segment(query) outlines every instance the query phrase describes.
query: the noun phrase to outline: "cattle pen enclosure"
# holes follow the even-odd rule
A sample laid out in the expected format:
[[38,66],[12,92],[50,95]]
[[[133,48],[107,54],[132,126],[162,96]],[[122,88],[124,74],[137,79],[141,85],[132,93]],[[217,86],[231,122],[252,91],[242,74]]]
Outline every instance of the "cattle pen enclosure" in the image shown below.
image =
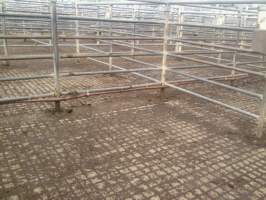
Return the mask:
[[0,96],[0,198],[12,200],[23,199],[160,199],[266,199],[266,193],[266,141],[266,69],[266,2],[262,0],[193,0],[144,0],[140,1],[122,0],[111,1],[103,0],[0,0],[1,4]]

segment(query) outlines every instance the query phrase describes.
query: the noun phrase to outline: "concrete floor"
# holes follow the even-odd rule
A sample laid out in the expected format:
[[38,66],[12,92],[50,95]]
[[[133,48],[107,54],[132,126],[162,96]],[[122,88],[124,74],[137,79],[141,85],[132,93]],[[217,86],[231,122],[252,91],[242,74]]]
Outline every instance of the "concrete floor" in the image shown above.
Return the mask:
[[21,199],[149,199],[155,200],[162,199],[182,199],[193,200],[222,199],[261,200],[266,199],[266,149],[264,144],[260,144],[252,137],[247,137],[254,129],[253,122],[243,116],[184,95],[170,91],[167,98],[162,100],[159,96],[157,91],[142,92],[86,98],[67,102],[63,104],[64,112],[56,115],[50,110],[54,105],[46,103],[8,105],[1,105],[0,124],[0,199],[16,200]]

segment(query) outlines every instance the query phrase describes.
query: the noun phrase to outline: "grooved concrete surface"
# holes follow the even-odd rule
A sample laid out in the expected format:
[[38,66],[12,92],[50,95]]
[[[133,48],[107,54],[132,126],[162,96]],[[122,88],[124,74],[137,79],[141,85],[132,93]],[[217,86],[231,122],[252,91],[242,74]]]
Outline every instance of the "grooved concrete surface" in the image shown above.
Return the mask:
[[156,91],[134,93],[81,99],[64,103],[65,111],[59,114],[55,114],[48,110],[54,105],[46,103],[7,105],[1,105],[0,136],[0,197],[5,200],[34,199],[132,199],[140,200],[145,199],[157,200],[164,199],[197,200],[217,199],[262,200],[266,199],[266,149],[264,144],[243,135],[251,135],[254,131],[254,125],[252,121],[240,115],[206,103],[182,94],[174,94],[161,100]]

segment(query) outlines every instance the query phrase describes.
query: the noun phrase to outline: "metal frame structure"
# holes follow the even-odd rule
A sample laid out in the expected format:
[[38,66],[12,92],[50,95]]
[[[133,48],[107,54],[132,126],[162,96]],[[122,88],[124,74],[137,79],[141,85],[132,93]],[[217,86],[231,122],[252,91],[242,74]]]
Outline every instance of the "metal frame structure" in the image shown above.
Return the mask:
[[[11,77],[0,76],[0,81],[9,81],[54,78],[54,91],[44,94],[39,94],[34,96],[4,97],[0,98],[0,104],[20,102],[55,101],[56,110],[60,110],[60,101],[86,96],[117,92],[145,89],[162,88],[169,87],[178,90],[249,116],[258,120],[258,137],[262,136],[265,123],[266,99],[266,84],[263,91],[259,93],[241,88],[223,81],[226,80],[234,80],[240,77],[255,76],[259,77],[266,83],[265,69],[265,55],[251,49],[252,36],[257,24],[258,8],[266,3],[265,0],[235,0],[223,1],[223,5],[216,0],[177,1],[173,0],[169,1],[147,0],[143,1],[100,1],[96,2],[81,0],[68,1],[64,0],[1,0],[1,33],[0,37],[4,54],[0,58],[4,65],[9,65],[14,60],[53,59],[53,74],[48,74],[31,76]],[[64,77],[80,76],[102,74],[123,74],[125,73],[134,75],[150,82],[135,85],[71,91],[63,91],[60,87],[60,79]],[[217,86],[258,99],[260,114],[253,113],[187,89],[176,84],[182,82],[195,82],[195,81]],[[74,59],[78,62],[82,57],[109,67],[107,70],[80,72],[73,71],[67,72],[60,72],[60,59]],[[9,54],[9,47],[37,46],[36,44],[26,45],[11,43],[17,40],[31,41],[43,47],[52,48],[51,54],[33,55],[27,55]],[[184,69],[194,69],[222,69],[229,72],[226,76],[202,76],[184,72]],[[144,67],[138,68],[129,68],[112,64],[114,57],[133,62]],[[160,58],[161,62],[157,64],[141,60],[143,58]],[[73,53],[61,53],[58,47],[75,48]],[[173,74],[186,79],[167,80],[167,74]],[[196,64],[184,66],[177,66],[180,59]],[[154,72],[160,74],[160,78],[145,73]],[[175,65],[170,65],[168,59],[175,59]],[[129,49],[127,52],[118,51],[119,48]],[[109,61],[102,61],[101,58],[107,58]],[[229,7],[228,3],[234,5]]]

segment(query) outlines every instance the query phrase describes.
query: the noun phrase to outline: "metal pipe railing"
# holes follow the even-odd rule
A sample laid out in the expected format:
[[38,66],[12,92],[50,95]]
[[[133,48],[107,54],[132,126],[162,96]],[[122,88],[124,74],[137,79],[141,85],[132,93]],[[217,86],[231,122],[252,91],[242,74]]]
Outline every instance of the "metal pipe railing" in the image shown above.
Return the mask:
[[[262,94],[242,88],[220,82],[221,76],[194,75],[188,71],[196,68],[203,73],[202,68],[212,71],[219,70],[229,74],[223,76],[227,81],[242,76],[254,75],[266,79],[265,74],[262,70],[266,67],[260,64],[266,64],[263,55],[250,49],[250,43],[252,39],[252,34],[255,29],[254,21],[258,13],[253,11],[203,5],[193,5],[197,2],[203,4],[214,4],[221,3],[216,0],[178,1],[167,1],[161,2],[154,0],[144,1],[148,3],[125,2],[79,3],[72,4],[58,3],[54,0],[39,2],[23,0],[18,3],[11,0],[7,0],[1,7],[1,36],[4,55],[0,57],[0,61],[9,62],[24,60],[48,59],[53,61],[53,73],[39,75],[15,77],[0,77],[0,81],[6,82],[10,81],[54,78],[54,91],[46,94],[31,95],[20,97],[6,97],[0,98],[0,103],[7,103],[37,101],[54,101],[58,112],[60,108],[60,101],[71,99],[72,91],[62,91],[60,87],[61,78],[88,75],[127,73],[153,83],[138,84],[108,88],[81,90],[74,91],[82,95],[72,97],[88,96],[92,93],[97,94],[119,91],[128,91],[155,87],[159,89],[169,87],[192,95],[257,119],[259,123],[259,129],[258,136],[261,136],[265,121],[265,112],[260,112],[259,115],[228,104],[187,89],[175,84],[184,81],[202,82],[220,87],[255,98],[260,101],[259,109],[265,109],[266,101],[265,87]],[[76,71],[66,72],[61,71],[60,59],[85,58],[110,68],[107,70],[86,71],[80,72]],[[33,42],[41,45],[35,47],[52,47],[52,52],[39,55],[30,55],[10,54],[8,48],[21,47],[26,47],[26,45],[16,45],[16,41],[22,39],[26,41],[29,48]],[[122,59],[139,65],[137,67],[119,66],[115,64],[113,58]],[[266,3],[265,1],[231,0],[222,2],[226,4],[230,2],[239,4],[248,3]],[[174,66],[180,59],[201,65],[188,66]],[[142,61],[141,59],[153,57],[160,60],[160,65]],[[59,47],[70,48],[75,46],[75,53],[66,53],[59,51]],[[168,73],[182,77],[187,77],[183,80],[167,80]],[[226,15],[224,19],[219,19],[219,15]],[[257,68],[244,68],[253,66]],[[253,58],[250,60],[240,60]],[[220,33],[216,34],[217,29]],[[29,12],[20,12],[24,10]],[[245,74],[236,73],[241,72]]]

